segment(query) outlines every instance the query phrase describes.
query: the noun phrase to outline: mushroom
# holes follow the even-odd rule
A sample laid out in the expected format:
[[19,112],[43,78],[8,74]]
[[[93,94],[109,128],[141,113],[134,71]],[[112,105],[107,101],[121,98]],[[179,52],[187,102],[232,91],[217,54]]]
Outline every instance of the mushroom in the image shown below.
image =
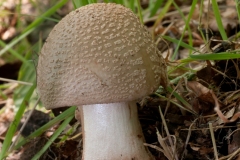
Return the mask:
[[137,17],[131,10],[120,5],[109,3],[99,3],[87,5],[71,12],[66,16],[53,28],[41,50],[37,70],[37,75],[38,91],[42,102],[47,109],[52,109],[67,106],[77,106],[81,116],[76,116],[77,120],[81,120],[83,136],[83,160],[147,160],[154,159],[146,147],[143,146],[144,138],[138,118],[137,111],[136,101],[153,92],[161,85],[166,86],[167,82],[166,66],[150,35],[146,29],[140,22]]

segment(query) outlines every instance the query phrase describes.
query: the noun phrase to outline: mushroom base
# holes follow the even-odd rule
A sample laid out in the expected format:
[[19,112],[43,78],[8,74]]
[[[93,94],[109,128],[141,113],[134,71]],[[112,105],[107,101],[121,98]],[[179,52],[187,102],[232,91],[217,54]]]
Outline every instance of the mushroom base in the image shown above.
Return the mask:
[[[83,160],[150,160],[154,159],[147,149],[143,144],[145,140],[142,131],[138,118],[136,102],[132,102],[130,103],[119,103],[101,104],[87,105],[79,106],[78,109],[80,111],[82,128],[83,134]],[[75,118],[79,120],[79,116]]]

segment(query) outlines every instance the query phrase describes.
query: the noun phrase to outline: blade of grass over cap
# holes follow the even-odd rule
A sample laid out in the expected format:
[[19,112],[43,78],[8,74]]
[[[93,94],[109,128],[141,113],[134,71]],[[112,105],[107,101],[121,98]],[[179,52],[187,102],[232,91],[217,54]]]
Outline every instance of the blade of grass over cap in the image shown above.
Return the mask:
[[227,40],[227,38],[228,40],[227,35],[223,26],[222,20],[220,19],[222,19],[219,9],[217,2],[217,0],[212,0],[212,6],[213,10],[217,23],[218,28],[220,33],[223,40]]
[[0,51],[0,56],[1,56],[15,45],[24,38],[28,35],[39,25],[47,18],[45,17],[48,17],[53,14],[60,8],[69,1],[67,0],[61,0],[60,2],[55,5],[47,11],[40,16],[35,20],[28,26],[26,28],[19,37],[14,38],[13,40]]
[[0,160],[4,159],[7,155],[8,150],[12,141],[12,139],[17,129],[19,123],[24,112],[26,108],[26,105],[30,99],[36,87],[36,85],[33,85],[29,90],[23,100],[20,107],[15,116],[15,118],[11,124],[8,130],[2,146],[2,149],[0,153]]

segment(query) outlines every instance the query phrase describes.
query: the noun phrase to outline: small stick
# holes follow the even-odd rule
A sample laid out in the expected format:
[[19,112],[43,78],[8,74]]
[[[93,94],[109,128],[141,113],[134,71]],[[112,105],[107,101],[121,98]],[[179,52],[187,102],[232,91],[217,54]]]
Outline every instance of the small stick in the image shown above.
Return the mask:
[[32,86],[34,84],[27,82],[15,80],[5,78],[1,78],[0,76],[0,81],[9,82],[17,83],[20,84]]
[[214,136],[212,123],[209,123],[209,127],[212,141],[214,152],[215,159],[218,160],[218,156],[216,144],[215,137]]
[[38,104],[40,100],[40,97],[39,97],[36,102],[33,108],[27,117],[26,121],[24,123],[20,129],[17,135],[15,140],[13,142],[9,148],[9,152],[11,152],[16,143],[19,139],[22,132],[30,118],[33,112]]

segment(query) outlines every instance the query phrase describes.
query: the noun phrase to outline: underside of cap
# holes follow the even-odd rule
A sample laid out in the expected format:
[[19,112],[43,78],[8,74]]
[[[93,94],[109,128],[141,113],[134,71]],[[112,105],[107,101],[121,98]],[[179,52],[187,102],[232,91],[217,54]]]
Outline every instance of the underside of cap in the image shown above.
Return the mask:
[[166,68],[164,61],[151,38],[151,36],[132,11],[120,5],[109,3],[98,3],[82,7],[70,13],[57,24],[51,32],[44,45],[39,56],[39,60],[37,70],[37,77],[38,91],[42,101],[46,108],[50,109],[67,106],[93,104],[122,102],[125,101],[132,101],[143,97],[151,93],[157,89],[160,84],[166,85],[167,81]]

